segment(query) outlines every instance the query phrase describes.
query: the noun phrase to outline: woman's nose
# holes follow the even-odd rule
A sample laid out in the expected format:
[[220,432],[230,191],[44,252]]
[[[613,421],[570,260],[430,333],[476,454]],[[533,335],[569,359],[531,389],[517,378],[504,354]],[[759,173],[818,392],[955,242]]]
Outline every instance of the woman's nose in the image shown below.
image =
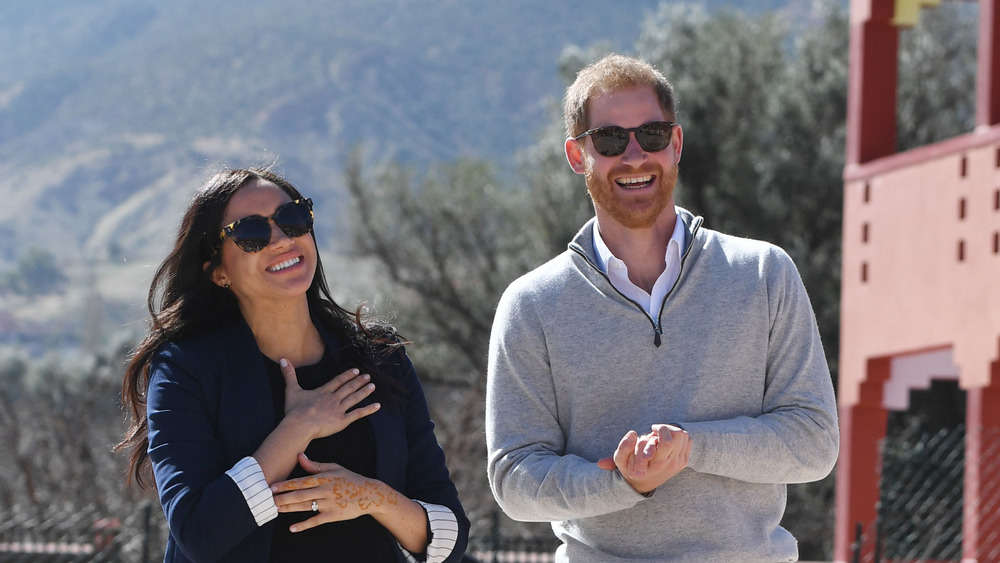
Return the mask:
[[271,238],[270,243],[271,245],[280,246],[287,245],[292,240],[277,224],[272,218],[269,222],[271,230]]

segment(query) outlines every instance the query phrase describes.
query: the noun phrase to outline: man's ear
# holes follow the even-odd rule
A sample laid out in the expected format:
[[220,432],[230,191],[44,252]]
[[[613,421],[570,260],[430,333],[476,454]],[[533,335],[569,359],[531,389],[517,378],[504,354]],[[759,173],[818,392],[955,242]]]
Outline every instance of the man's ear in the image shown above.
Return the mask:
[[675,161],[679,164],[681,156],[683,144],[683,131],[680,125],[676,124],[673,129],[672,133],[673,137],[672,142],[675,155]]
[[565,142],[565,152],[568,163],[575,173],[580,174],[585,174],[586,168],[584,160],[585,156],[580,142],[572,138],[567,138]]

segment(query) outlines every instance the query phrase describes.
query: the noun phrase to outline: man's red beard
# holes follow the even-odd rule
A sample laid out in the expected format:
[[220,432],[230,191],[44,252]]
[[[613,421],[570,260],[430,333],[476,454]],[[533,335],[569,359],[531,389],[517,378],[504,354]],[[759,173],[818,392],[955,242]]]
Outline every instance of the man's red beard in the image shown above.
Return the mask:
[[611,170],[606,178],[597,178],[589,167],[585,175],[588,191],[596,207],[603,210],[624,227],[631,229],[641,229],[651,227],[664,210],[671,205],[672,197],[678,176],[678,168],[674,166],[667,170],[658,169],[652,170],[628,171],[629,175],[653,174],[654,192],[643,197],[626,197],[630,194],[621,194],[624,189],[609,178],[623,175],[622,169]]

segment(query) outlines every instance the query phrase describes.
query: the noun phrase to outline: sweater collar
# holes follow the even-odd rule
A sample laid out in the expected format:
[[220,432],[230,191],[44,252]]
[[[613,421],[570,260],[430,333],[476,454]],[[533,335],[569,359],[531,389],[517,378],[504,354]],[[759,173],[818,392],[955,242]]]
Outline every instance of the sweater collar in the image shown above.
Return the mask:
[[[594,243],[594,229],[596,225],[596,217],[592,217],[578,232],[569,244],[568,248],[583,255],[589,262],[599,269],[600,261]],[[676,210],[678,217],[682,222],[685,234],[684,238],[685,243],[681,253],[682,260],[693,246],[695,237],[703,221],[702,216],[696,216],[684,208],[677,206]]]

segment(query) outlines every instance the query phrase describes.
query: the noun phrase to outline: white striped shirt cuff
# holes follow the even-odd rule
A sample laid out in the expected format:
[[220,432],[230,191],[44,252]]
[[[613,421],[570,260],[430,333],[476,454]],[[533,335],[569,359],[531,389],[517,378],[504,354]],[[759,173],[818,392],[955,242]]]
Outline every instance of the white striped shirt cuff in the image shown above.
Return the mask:
[[[458,525],[457,520],[453,512],[445,506],[427,503],[414,499],[419,504],[426,510],[432,537],[426,550],[426,563],[440,563],[453,553],[458,536]],[[420,563],[410,552],[400,547],[408,563]]]
[[277,517],[278,511],[268,484],[261,468],[255,458],[248,456],[242,459],[232,468],[226,472],[235,482],[244,496],[258,526],[261,526]]

